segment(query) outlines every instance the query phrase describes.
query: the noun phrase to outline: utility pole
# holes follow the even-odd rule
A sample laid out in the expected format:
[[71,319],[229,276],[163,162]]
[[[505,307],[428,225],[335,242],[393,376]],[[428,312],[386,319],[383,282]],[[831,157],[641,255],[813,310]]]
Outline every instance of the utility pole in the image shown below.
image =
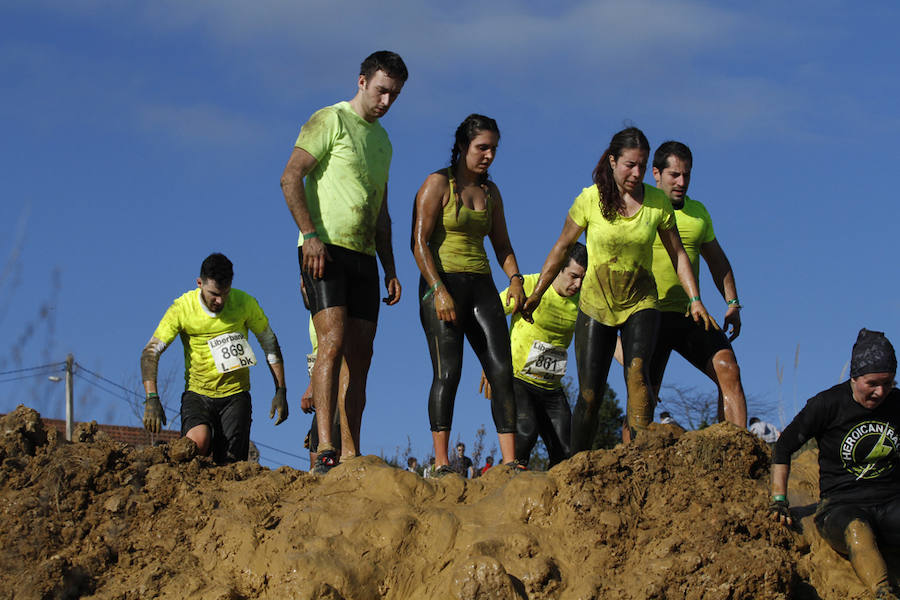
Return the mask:
[[71,442],[73,435],[73,373],[74,359],[71,353],[67,355],[65,372],[66,414],[66,439]]

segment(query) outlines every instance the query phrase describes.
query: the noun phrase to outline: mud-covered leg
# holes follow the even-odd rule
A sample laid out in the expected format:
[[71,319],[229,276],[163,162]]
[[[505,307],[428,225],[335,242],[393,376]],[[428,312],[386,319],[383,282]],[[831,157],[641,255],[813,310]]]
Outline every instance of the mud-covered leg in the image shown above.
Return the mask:
[[579,382],[579,394],[572,416],[572,427],[571,454],[590,449],[597,427],[597,419],[599,404],[605,390],[608,372],[615,348],[617,329],[612,327],[605,326],[579,311],[576,321],[574,340],[576,360]]
[[656,402],[656,396],[650,384],[650,362],[655,346],[659,327],[660,315],[657,310],[644,310],[631,315],[622,328],[622,341],[625,364],[625,377],[627,392],[626,423],[632,440],[637,432],[647,429],[653,418]]
[[862,520],[857,519],[850,522],[844,532],[845,542],[848,550],[850,562],[861,581],[874,592],[879,600],[886,598],[898,598],[891,591],[887,566],[879,550],[875,534],[871,527]]

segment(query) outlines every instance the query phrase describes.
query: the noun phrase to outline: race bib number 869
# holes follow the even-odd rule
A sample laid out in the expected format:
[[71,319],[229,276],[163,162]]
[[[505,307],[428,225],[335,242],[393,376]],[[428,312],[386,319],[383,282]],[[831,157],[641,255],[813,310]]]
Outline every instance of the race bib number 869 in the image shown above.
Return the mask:
[[253,366],[257,362],[251,346],[241,333],[227,333],[212,338],[207,342],[211,351],[217,371],[224,374],[237,369]]

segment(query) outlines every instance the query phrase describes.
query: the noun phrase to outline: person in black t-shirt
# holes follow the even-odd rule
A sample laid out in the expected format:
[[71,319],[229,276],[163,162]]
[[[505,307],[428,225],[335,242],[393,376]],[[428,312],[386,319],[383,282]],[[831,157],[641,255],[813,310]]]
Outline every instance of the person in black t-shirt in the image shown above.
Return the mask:
[[813,396],[785,429],[775,447],[772,469],[772,501],[769,510],[773,518],[786,525],[793,522],[786,497],[791,455],[811,438],[815,438],[819,448],[819,476],[820,498],[814,520],[819,533],[839,553],[849,556],[851,564],[862,582],[872,589],[878,599],[897,599],[888,580],[887,568],[877,543],[900,547],[900,398],[900,392],[893,387],[898,363],[894,349],[883,333],[862,329],[853,348],[849,380]]

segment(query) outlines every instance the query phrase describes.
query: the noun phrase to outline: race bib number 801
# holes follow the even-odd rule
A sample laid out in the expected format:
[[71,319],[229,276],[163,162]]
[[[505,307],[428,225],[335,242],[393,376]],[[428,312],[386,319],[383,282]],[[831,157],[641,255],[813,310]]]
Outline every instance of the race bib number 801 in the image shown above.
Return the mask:
[[567,349],[536,340],[533,343],[521,372],[526,375],[549,381],[554,381],[562,378],[566,374],[567,360]]
[[211,351],[217,371],[224,374],[237,369],[245,368],[255,365],[257,361],[250,345],[241,333],[227,333],[212,338],[207,342]]

